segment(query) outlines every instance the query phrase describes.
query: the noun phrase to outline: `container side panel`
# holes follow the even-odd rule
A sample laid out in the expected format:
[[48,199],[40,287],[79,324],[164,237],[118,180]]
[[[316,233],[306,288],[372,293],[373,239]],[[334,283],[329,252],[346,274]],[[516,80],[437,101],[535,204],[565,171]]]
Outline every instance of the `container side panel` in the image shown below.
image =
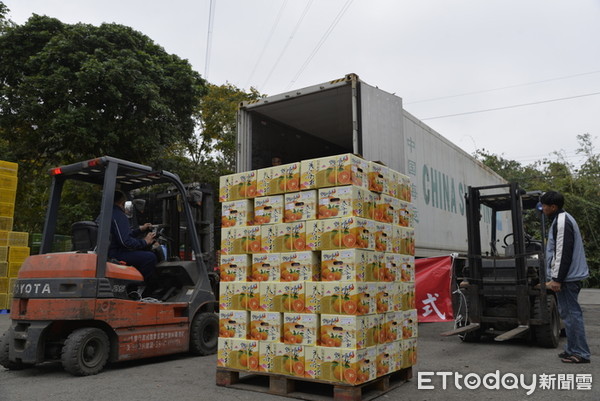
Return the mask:
[[402,98],[361,82],[360,87],[360,118],[363,155],[367,160],[382,161],[389,167],[402,172],[405,164],[402,148],[404,141]]
[[[464,195],[468,186],[475,186],[499,184],[506,182],[501,177],[406,111],[404,111],[404,129],[405,137],[404,150],[406,162],[403,172],[412,179],[412,196],[414,207],[416,247],[417,256],[431,256],[451,252],[467,252],[467,239]],[[491,224],[491,213],[482,215],[483,223]],[[483,238],[482,243],[490,240]]]

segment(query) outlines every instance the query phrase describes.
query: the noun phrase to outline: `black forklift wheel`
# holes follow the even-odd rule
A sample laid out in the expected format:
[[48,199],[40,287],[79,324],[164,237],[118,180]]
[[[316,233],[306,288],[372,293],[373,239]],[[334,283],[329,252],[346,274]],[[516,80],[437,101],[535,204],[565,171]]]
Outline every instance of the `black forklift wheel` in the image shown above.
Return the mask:
[[217,350],[219,326],[219,320],[217,316],[214,312],[201,312],[196,314],[190,327],[190,352],[194,355],[201,355],[199,356],[214,354]]
[[[535,336],[538,344],[543,347],[548,348],[556,348],[559,343],[560,334],[561,330],[560,325],[560,318],[554,294],[548,293],[547,296],[547,309],[551,320],[547,324],[534,326]],[[536,296],[534,303],[532,317],[535,319],[541,319],[540,298]]]
[[14,362],[9,360],[9,349],[10,345],[8,337],[9,337],[9,331],[6,331],[0,338],[0,365],[7,369],[12,370],[21,370],[26,368],[31,365],[24,364],[19,362]]
[[110,343],[107,335],[103,330],[96,328],[81,328],[72,332],[67,338],[63,347],[61,357],[63,366],[66,371],[76,376],[84,376],[97,374],[103,369],[108,359],[110,348]]

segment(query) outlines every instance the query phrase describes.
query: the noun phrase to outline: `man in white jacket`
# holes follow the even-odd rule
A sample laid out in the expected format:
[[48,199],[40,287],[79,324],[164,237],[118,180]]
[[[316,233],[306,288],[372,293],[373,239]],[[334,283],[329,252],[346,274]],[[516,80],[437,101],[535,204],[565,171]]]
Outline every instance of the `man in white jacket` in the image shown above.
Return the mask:
[[549,232],[547,251],[548,274],[549,282],[545,285],[557,294],[558,304],[561,318],[564,322],[567,339],[564,351],[558,355],[564,363],[589,363],[591,354],[586,340],[583,315],[578,301],[578,297],[581,287],[581,281],[589,275],[581,234],[574,218],[563,209],[564,203],[563,195],[554,191],[548,191],[541,196],[542,210],[545,215],[553,219]]

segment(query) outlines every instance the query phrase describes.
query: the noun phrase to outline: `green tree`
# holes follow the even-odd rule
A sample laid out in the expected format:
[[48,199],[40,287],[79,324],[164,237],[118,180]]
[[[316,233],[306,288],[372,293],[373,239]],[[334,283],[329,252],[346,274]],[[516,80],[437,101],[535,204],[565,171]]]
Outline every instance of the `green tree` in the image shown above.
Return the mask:
[[192,69],[188,62],[166,52],[146,36],[128,27],[115,24],[104,24],[98,27],[85,24],[69,25],[50,17],[34,15],[23,25],[4,24],[7,9],[0,3],[2,29],[0,39],[0,159],[19,162],[20,167],[15,229],[32,232],[41,230],[47,198],[44,193],[50,182],[46,172],[49,167],[103,155],[109,155],[145,164],[156,165],[175,149],[185,147],[193,139],[197,121],[195,113],[206,90],[205,81]]

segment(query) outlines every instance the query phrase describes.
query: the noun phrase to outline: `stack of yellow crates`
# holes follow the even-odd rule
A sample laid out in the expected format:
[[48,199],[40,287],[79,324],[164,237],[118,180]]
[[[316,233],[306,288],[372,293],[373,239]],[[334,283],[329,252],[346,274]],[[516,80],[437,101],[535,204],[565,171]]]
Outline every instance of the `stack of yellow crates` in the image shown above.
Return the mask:
[[414,230],[412,223],[411,183],[408,177],[379,163],[365,160],[353,154],[343,154],[277,166],[221,177],[219,195],[222,206],[222,219],[220,269],[220,319],[218,367],[259,372],[266,372],[338,383],[357,385],[416,364],[417,316],[414,300]]
[[28,233],[18,232],[13,231],[14,213],[17,184],[17,178],[18,164],[4,161],[0,161],[0,310],[5,310],[9,309],[12,302],[12,294],[15,280],[22,263],[30,253],[30,249],[28,246]]

